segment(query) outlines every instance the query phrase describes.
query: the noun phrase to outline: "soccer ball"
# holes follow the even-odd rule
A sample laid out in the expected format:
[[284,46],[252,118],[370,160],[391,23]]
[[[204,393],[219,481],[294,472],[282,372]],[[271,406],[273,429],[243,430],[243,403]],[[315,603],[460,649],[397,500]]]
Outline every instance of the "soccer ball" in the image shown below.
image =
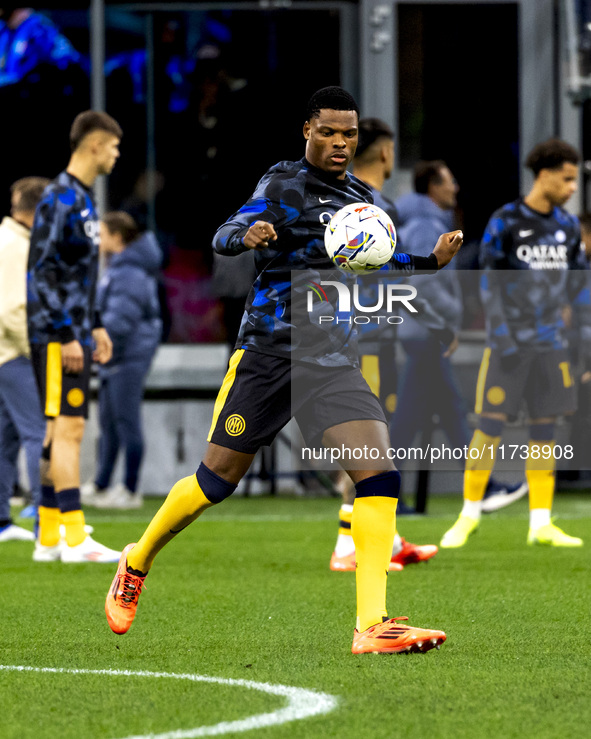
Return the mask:
[[349,272],[358,273],[369,272],[379,269],[392,258],[396,245],[396,233],[393,222],[384,210],[375,205],[364,203],[356,203],[345,206],[335,213],[327,225],[324,236],[325,246],[328,255],[338,268]]

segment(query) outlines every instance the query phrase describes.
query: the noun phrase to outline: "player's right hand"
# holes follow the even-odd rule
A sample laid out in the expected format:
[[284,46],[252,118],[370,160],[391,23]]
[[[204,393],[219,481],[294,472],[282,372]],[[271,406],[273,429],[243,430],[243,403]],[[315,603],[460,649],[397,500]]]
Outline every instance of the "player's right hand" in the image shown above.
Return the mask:
[[65,372],[71,374],[78,374],[82,372],[84,367],[84,353],[81,344],[76,340],[61,345],[62,365]]
[[277,235],[272,224],[264,221],[257,221],[253,224],[252,224],[243,238],[243,242],[246,247],[250,249],[261,250],[269,247],[269,242],[277,240]]
[[445,233],[440,236],[433,251],[436,257],[438,265],[438,270],[447,265],[457,253],[462,245],[463,241],[463,233],[460,229],[456,231]]

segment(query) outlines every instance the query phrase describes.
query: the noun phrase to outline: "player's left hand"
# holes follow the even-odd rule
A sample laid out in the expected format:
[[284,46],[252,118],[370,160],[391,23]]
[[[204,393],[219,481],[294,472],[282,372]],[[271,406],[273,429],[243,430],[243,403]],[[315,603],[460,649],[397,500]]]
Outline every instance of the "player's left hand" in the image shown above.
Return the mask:
[[463,241],[463,233],[460,229],[456,231],[445,233],[440,236],[433,251],[436,257],[438,265],[438,270],[447,265],[457,253],[462,245]]
[[93,360],[103,364],[107,363],[112,357],[112,351],[113,347],[112,342],[105,328],[97,328],[93,330],[92,334],[95,344],[95,348],[93,352]]

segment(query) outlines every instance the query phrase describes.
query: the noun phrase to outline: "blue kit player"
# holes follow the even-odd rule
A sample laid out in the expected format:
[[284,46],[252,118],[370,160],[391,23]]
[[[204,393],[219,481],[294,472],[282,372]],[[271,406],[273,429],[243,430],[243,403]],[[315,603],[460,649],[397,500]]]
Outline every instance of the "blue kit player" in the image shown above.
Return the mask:
[[[357,490],[351,525],[357,556],[357,622],[352,649],[353,653],[425,651],[441,644],[446,638],[443,631],[413,628],[386,616],[386,582],[395,531],[400,476],[386,456],[390,440],[383,410],[359,371],[352,326],[323,330],[293,318],[291,297],[293,284],[304,271],[333,268],[323,244],[326,221],[347,203],[372,202],[370,188],[346,171],[354,156],[358,135],[358,108],[352,97],[340,87],[328,87],[316,92],[309,102],[303,132],[306,142],[305,157],[297,162],[281,161],[263,176],[250,200],[219,229],[214,239],[215,251],[232,256],[253,248],[258,276],[250,293],[235,350],[214,408],[208,447],[196,474],[178,481],[137,544],[125,547],[104,607],[112,631],[125,634],[134,619],[140,591],[157,552],[207,509],[230,496],[247,470],[260,446],[269,444],[293,415],[311,446],[361,448],[365,445],[381,450],[380,462],[364,462],[365,469],[348,469]],[[449,262],[462,243],[462,233],[442,234],[431,256],[415,259],[409,255],[395,255],[387,267],[397,274],[410,274],[419,268],[434,272]]]
[[[571,145],[558,139],[551,139],[537,145],[528,156],[526,164],[534,173],[534,184],[526,196],[497,210],[489,221],[481,245],[481,293],[486,317],[487,343],[478,377],[475,409],[480,421],[471,442],[471,447],[479,452],[467,460],[464,478],[464,504],[459,519],[442,537],[441,547],[460,548],[479,525],[482,501],[505,423],[517,415],[524,398],[529,416],[529,444],[519,448],[519,459],[524,460],[529,491],[530,515],[527,543],[561,547],[582,546],[582,539],[568,535],[551,522],[557,452],[555,441],[555,421],[557,416],[574,412],[575,406],[575,384],[571,373],[562,317],[563,306],[570,302],[578,313],[583,336],[582,351],[588,363],[591,356],[591,309],[586,270],[581,269],[580,253],[581,237],[578,219],[562,208],[577,189],[579,154]],[[478,459],[483,448],[487,452]]]
[[[35,213],[28,261],[27,298],[28,329],[32,360],[42,405],[47,422],[41,462],[41,499],[39,509],[39,536],[32,558],[38,562],[60,561],[66,563],[117,561],[119,553],[93,540],[86,531],[80,498],[80,447],[88,411],[88,396],[91,360],[107,363],[112,355],[112,343],[95,309],[95,295],[98,272],[99,224],[91,188],[98,176],[111,172],[119,156],[119,147],[122,131],[115,119],[103,112],[85,111],[76,117],[70,131],[71,157],[67,167],[46,189]],[[65,542],[60,538],[60,524],[65,526]]]

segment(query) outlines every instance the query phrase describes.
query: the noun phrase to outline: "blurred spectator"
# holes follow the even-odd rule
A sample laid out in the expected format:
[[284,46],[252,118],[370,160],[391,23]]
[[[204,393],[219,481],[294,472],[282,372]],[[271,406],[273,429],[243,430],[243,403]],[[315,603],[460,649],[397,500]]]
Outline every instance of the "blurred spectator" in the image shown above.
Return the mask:
[[49,180],[36,177],[27,177],[15,182],[11,189],[11,217],[5,217],[0,225],[0,542],[15,539],[35,540],[32,533],[11,523],[9,501],[17,475],[17,459],[20,446],[25,448],[29,480],[34,507],[39,506],[41,490],[39,463],[45,432],[45,424],[31,362],[27,330],[26,299],[26,276],[30,239],[30,230],[33,224],[35,209]]
[[[438,337],[413,316],[405,316],[398,333],[407,356],[407,362],[402,373],[398,404],[391,431],[393,447],[404,446],[411,443],[416,433],[423,432],[430,427],[433,414],[439,415],[441,426],[453,447],[462,447],[469,438],[465,409],[461,394],[454,377],[449,358],[457,347],[462,315],[462,296],[455,271],[448,267],[435,279],[419,276],[412,281],[420,296],[428,302],[444,320],[447,330],[445,351]],[[440,234],[453,229],[453,216],[458,188],[452,173],[442,160],[417,162],[414,173],[414,193],[405,194],[395,202],[400,217],[399,231],[404,250],[424,256],[429,255]],[[425,397],[425,389],[431,390]]]
[[32,8],[17,8],[4,4],[0,9],[0,86],[16,84],[44,64],[53,66],[63,72],[70,64],[80,65],[82,61],[81,56],[45,15],[34,12]]
[[[121,211],[106,214],[101,221],[101,252],[110,260],[98,287],[97,304],[103,323],[113,342],[113,359],[100,368],[99,416],[100,430],[98,471],[94,482],[85,485],[82,490],[84,503],[101,508],[131,509],[142,506],[142,496],[137,491],[138,479],[144,446],[141,424],[141,406],[145,380],[161,337],[162,325],[157,294],[157,276],[161,261],[161,252],[155,237],[150,231],[140,234],[136,223],[130,215]],[[123,483],[116,485],[107,492],[120,448],[125,451],[125,477]]]
[[[150,230],[149,201],[153,196],[155,211],[164,213],[168,211],[174,211],[170,204],[160,202],[165,184],[165,179],[161,172],[143,170],[135,181],[132,193],[122,202],[121,209],[131,215],[136,222],[140,231]],[[162,343],[166,342],[169,336],[172,322],[165,284],[161,274],[158,274],[158,298],[162,321]],[[159,217],[156,235],[162,254],[161,268],[165,269],[169,263],[170,255],[171,236],[172,224],[168,224],[166,217]]]
[[[163,157],[165,175],[167,183],[186,181],[187,172],[191,172],[191,187],[176,188],[176,217],[175,228],[180,248],[200,249],[211,268],[211,252],[209,245],[220,222],[224,221],[240,201],[241,192],[236,190],[237,183],[232,182],[231,191],[237,201],[229,203],[226,194],[229,190],[228,173],[235,165],[237,156],[245,169],[254,164],[258,155],[256,148],[236,142],[236,121],[240,119],[240,141],[248,141],[256,122],[252,116],[243,116],[247,80],[230,76],[222,50],[216,44],[204,44],[197,50],[194,69],[190,78],[191,95],[186,109],[178,117],[176,128],[177,136],[172,136],[168,142],[169,151]],[[207,207],[200,208],[196,223],[195,203],[207,203]],[[178,141],[182,141],[182,155],[179,155]]]
[[[0,1],[0,108],[4,114],[0,118],[0,140],[6,143],[0,175],[2,189],[21,176],[27,170],[52,175],[61,169],[63,160],[69,153],[62,132],[83,106],[90,104],[90,90],[88,82],[88,58],[80,53],[49,18],[29,7],[17,7]],[[43,118],[43,133],[37,131],[40,114]]]

